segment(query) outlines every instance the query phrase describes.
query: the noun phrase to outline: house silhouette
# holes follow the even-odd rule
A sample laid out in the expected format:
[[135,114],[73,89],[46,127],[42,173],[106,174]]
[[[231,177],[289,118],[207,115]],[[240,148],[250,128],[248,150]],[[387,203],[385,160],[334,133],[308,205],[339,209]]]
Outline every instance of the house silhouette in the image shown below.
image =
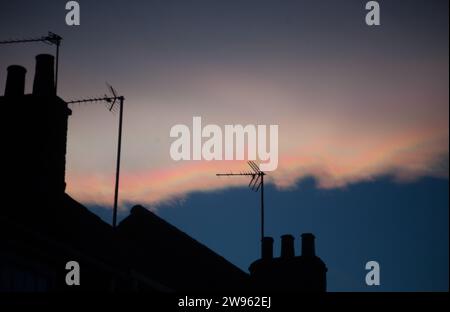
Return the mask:
[[[189,291],[208,292],[269,290],[288,291],[326,291],[326,265],[315,255],[313,234],[302,234],[302,256],[294,256],[294,237],[289,235],[282,236],[281,257],[273,258],[273,238],[265,237],[262,242],[262,257],[251,264],[248,274],[188,235],[141,206],[134,206],[129,214],[115,229],[65,192],[65,171],[68,118],[72,114],[66,102],[55,94],[54,59],[52,55],[42,54],[36,57],[36,67],[32,94],[24,94],[26,69],[17,65],[9,65],[4,96],[0,96],[0,105],[5,122],[1,122],[4,139],[2,196],[4,203],[0,210],[0,291],[81,291],[85,290],[171,292]],[[65,281],[66,265],[70,261],[77,261],[80,266],[80,286],[68,286]]]

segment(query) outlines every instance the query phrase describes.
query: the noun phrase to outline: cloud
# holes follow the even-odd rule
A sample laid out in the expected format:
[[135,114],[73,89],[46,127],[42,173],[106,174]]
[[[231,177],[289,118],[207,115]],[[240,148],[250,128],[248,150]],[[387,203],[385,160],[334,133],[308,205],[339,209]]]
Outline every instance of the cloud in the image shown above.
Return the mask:
[[[448,130],[437,127],[430,127],[413,131],[393,133],[386,137],[373,135],[368,145],[367,137],[350,134],[346,137],[324,139],[317,143],[299,148],[291,155],[281,155],[278,169],[270,173],[266,180],[282,189],[294,187],[298,180],[307,177],[315,177],[320,188],[330,188],[343,187],[349,184],[375,179],[380,176],[390,175],[400,182],[408,182],[425,176],[448,177]],[[154,207],[163,202],[179,200],[191,192],[219,190],[230,187],[242,187],[248,185],[248,177],[217,177],[215,173],[246,170],[248,165],[243,161],[181,161],[164,168],[139,171],[124,171],[121,176],[120,193],[121,203],[141,203]],[[112,205],[114,174],[71,173],[68,185],[68,192],[82,202],[91,204]]]
[[[152,80],[152,87],[127,97],[124,134],[124,144],[120,190],[121,203],[139,203],[155,206],[162,202],[181,199],[190,192],[203,192],[248,185],[248,178],[216,178],[218,172],[247,170],[246,162],[210,161],[172,161],[168,154],[172,140],[169,136],[170,128],[176,124],[191,124],[193,116],[202,116],[203,124],[279,124],[279,164],[277,170],[269,174],[266,181],[280,188],[292,188],[299,179],[313,176],[321,188],[335,188],[388,175],[402,183],[426,176],[448,177],[449,132],[448,91],[448,69],[448,60],[428,60],[409,62],[373,63],[355,59],[350,66],[337,60],[312,63],[267,64],[263,69],[249,67],[244,70],[235,64],[215,65],[183,64],[183,70],[171,68],[154,75],[164,77],[161,81]],[[112,205],[114,182],[114,156],[116,127],[114,119],[100,112],[94,116],[86,108],[83,116],[76,110],[71,117],[68,149],[67,191],[77,199],[85,203]]]

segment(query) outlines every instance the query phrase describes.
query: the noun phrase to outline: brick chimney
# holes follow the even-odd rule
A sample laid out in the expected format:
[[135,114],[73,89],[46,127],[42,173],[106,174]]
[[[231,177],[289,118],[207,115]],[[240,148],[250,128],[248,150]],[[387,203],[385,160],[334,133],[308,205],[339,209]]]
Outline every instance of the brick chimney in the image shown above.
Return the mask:
[[262,242],[262,253],[261,258],[264,259],[269,260],[273,258],[273,245],[274,241],[272,237],[263,237]]
[[316,292],[325,292],[327,282],[326,278],[327,268],[325,264],[315,253],[315,236],[310,233],[305,233],[301,235],[302,242],[301,247],[302,255],[295,255],[294,244],[294,236],[287,234],[281,236],[281,250],[280,257],[276,258],[273,257],[273,239],[270,237],[265,237],[262,242],[262,257],[251,264],[249,268],[252,284],[255,290],[259,291]]
[[54,69],[54,56],[47,54],[41,54],[36,56],[36,64],[34,81],[33,86],[33,95],[44,96],[50,96],[55,95]]
[[10,65],[7,69],[7,78],[5,87],[5,91],[4,95],[9,97],[12,96],[24,96],[26,68],[18,65]]
[[293,258],[295,254],[294,251],[294,238],[292,235],[288,234],[281,236],[281,258],[285,258],[285,259],[289,258]]
[[24,192],[34,192],[34,196],[45,196],[55,197],[55,194],[62,194],[65,190],[65,164],[67,136],[68,116],[72,113],[66,102],[55,95],[54,74],[54,56],[46,54],[36,55],[35,73],[32,94],[24,94],[26,69],[22,66],[14,65],[9,66],[4,96],[0,98],[0,102],[5,115],[9,117],[10,125],[8,130],[11,134],[7,138],[4,149],[15,152],[8,154],[8,165],[16,171],[9,178],[10,184]]
[[303,233],[301,236],[302,240],[302,244],[301,248],[302,252],[302,256],[307,257],[315,257],[315,236],[311,233]]

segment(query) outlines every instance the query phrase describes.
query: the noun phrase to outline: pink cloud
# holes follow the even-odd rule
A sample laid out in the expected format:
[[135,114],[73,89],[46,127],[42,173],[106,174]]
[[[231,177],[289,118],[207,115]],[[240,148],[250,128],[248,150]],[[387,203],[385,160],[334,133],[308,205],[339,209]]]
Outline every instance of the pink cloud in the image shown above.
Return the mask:
[[[324,139],[308,146],[303,146],[290,155],[281,154],[278,170],[269,174],[267,181],[282,189],[294,187],[298,180],[310,176],[315,177],[320,188],[333,188],[368,180],[384,175],[393,175],[398,181],[408,181],[425,176],[448,177],[448,170],[433,169],[448,153],[448,129],[437,127],[429,127],[405,132],[399,131],[386,137],[374,134],[370,139],[370,145],[364,136],[352,135],[345,137]],[[248,165],[243,161],[184,161],[161,169],[138,171],[124,171],[121,177],[120,198],[122,203],[127,202],[143,203],[155,207],[161,202],[181,199],[188,193],[200,191],[212,191],[232,187],[246,186],[249,181],[246,177],[226,178],[216,177],[215,173],[246,170]],[[82,202],[112,206],[114,174],[85,174],[71,174],[68,185],[68,192]]]

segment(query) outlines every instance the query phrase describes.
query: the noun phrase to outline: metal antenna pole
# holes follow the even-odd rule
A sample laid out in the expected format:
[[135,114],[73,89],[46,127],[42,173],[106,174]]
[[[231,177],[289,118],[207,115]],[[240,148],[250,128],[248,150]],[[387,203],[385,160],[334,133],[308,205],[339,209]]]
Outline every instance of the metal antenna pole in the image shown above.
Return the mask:
[[57,94],[58,79],[59,65],[59,54],[62,37],[52,33],[50,33],[54,40],[56,45],[56,52],[55,71],[55,94]]
[[256,192],[261,188],[261,198],[260,209],[261,225],[260,223],[261,228],[260,232],[261,238],[261,243],[265,235],[264,226],[264,177],[265,173],[261,171],[256,163],[252,161],[249,161],[248,164],[251,168],[253,172],[229,173],[220,173],[215,176],[250,176],[251,180],[249,186],[252,190]]
[[264,175],[261,175],[261,242],[263,241],[264,235]]
[[115,181],[114,196],[113,217],[112,224],[114,229],[117,224],[117,217],[119,190],[120,165],[121,159],[121,152],[122,132],[123,116],[124,96],[118,96],[116,92],[112,86],[108,85],[112,96],[105,95],[104,97],[90,98],[78,100],[68,101],[68,104],[84,103],[99,102],[105,102],[110,103],[108,109],[113,112],[116,112],[116,104],[118,99],[119,111],[119,115],[118,138],[117,153],[116,172]]
[[118,136],[117,157],[116,169],[115,188],[114,199],[113,220],[113,226],[115,229],[117,222],[117,212],[118,200],[119,182],[120,170],[121,148],[122,134],[123,112],[123,105],[124,97],[119,97],[119,119]]

